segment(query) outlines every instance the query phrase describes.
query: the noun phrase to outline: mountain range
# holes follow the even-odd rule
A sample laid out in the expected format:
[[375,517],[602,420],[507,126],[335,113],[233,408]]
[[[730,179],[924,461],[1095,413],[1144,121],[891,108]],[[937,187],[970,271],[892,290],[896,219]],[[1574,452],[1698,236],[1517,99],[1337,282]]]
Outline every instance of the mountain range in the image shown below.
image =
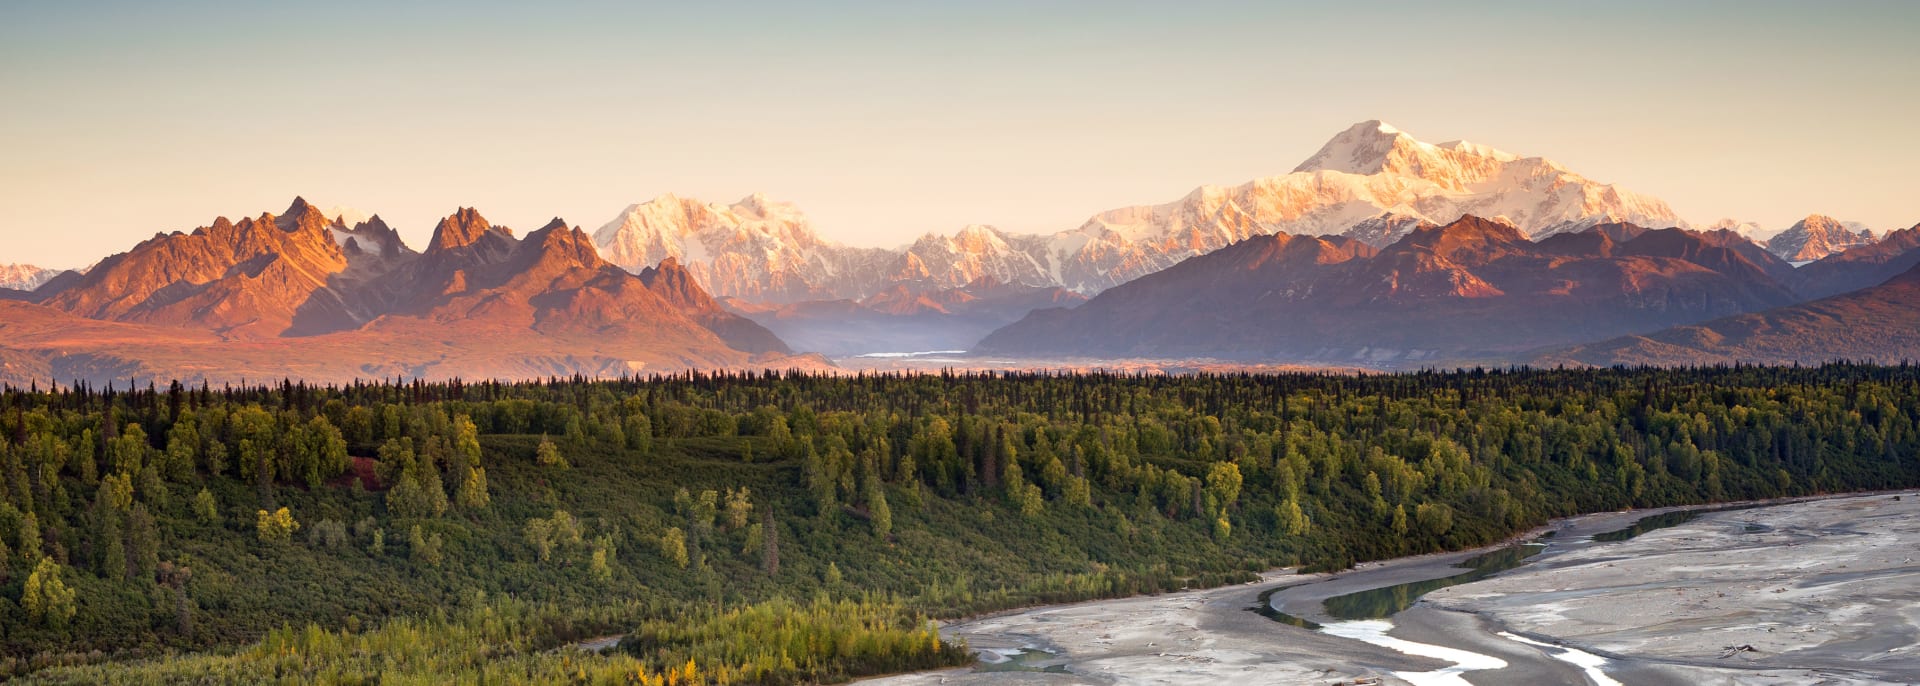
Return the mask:
[[1255,238],[1110,290],[1073,309],[1042,310],[983,339],[977,350],[986,354],[1046,357],[1068,355],[1131,357],[1158,355],[1304,361],[1399,363],[1502,356],[1546,346],[1579,342],[1790,304],[1797,299],[1784,280],[1793,269],[1734,233],[1645,228],[1625,223],[1599,224],[1578,232],[1552,234],[1535,242],[1511,224],[1467,215],[1445,226],[1421,228],[1380,250],[1350,238],[1277,235]]
[[1118,208],[1095,214],[1078,227],[1046,235],[1012,234],[986,225],[967,226],[951,236],[930,233],[898,249],[853,248],[819,237],[798,208],[754,195],[731,205],[708,204],[669,195],[629,207],[594,233],[607,259],[634,272],[670,257],[685,265],[714,295],[770,303],[866,298],[902,282],[927,290],[959,288],[982,278],[1037,288],[1063,288],[1087,296],[1253,236],[1280,233],[1308,235],[1347,234],[1380,248],[1418,227],[1450,222],[1466,214],[1499,218],[1536,237],[1618,220],[1665,227],[1683,224],[1663,201],[1585,178],[1546,158],[1519,156],[1465,141],[1428,145],[1380,121],[1365,121],[1340,133],[1290,173],[1251,181],[1236,187],[1203,186],[1172,202]]
[[[1920,227],[1895,233],[1882,241],[1797,268],[1735,232],[1648,228],[1614,222],[1531,240],[1510,224],[1469,216],[1444,226],[1421,228],[1379,251],[1347,237],[1260,236],[1109,290],[1077,307],[1040,310],[986,337],[974,350],[980,354],[1032,358],[1184,357],[1396,366],[1529,360],[1539,351],[1617,338],[1642,344],[1609,359],[1589,348],[1538,358],[1599,363],[1687,363],[1710,357],[1698,350],[1664,360],[1661,349],[1632,336],[1698,338],[1685,326],[1753,313],[1800,323],[1808,318],[1791,314],[1811,300],[1872,287],[1920,264]],[[1835,358],[1862,348],[1821,343],[1850,329],[1862,341],[1900,341],[1909,318],[1882,316],[1897,307],[1920,310],[1909,289],[1884,288],[1869,307],[1845,308],[1825,320],[1833,332],[1821,337],[1801,335],[1796,359]],[[1778,360],[1796,338],[1788,334],[1759,349]],[[1881,348],[1875,360],[1908,354],[1920,360],[1920,348]]]
[[[1674,229],[1688,226],[1661,200],[1586,178],[1547,158],[1520,156],[1470,142],[1425,143],[1385,123],[1367,120],[1336,135],[1292,172],[1231,187],[1203,186],[1172,202],[1099,212],[1074,229],[1043,235],[1013,234],[985,225],[968,226],[951,235],[929,233],[898,249],[852,248],[819,236],[799,208],[757,194],[727,206],[668,195],[629,207],[594,233],[606,259],[635,272],[672,258],[731,308],[807,348],[834,355],[970,348],[996,324],[1019,318],[1021,298],[1007,300],[990,316],[906,317],[869,307],[865,301],[904,289],[912,294],[952,292],[983,281],[1024,289],[1055,306],[1072,304],[1059,291],[1086,297],[1260,235],[1339,236],[1382,250],[1413,233],[1472,216],[1507,225],[1526,239],[1542,239],[1611,223]],[[1790,267],[1876,243],[1871,230],[1812,214],[1787,229],[1768,232],[1755,223],[1725,220],[1706,229],[1725,245],[1736,247],[1783,285],[1799,281]]]
[[29,264],[0,264],[0,298],[5,295],[4,291],[27,292],[33,291],[59,274],[60,270],[44,268]]
[[[755,194],[727,206],[667,195],[628,207],[591,236],[557,219],[522,237],[465,207],[438,221],[424,250],[413,248],[379,216],[294,201],[286,210],[157,235],[79,272],[7,267],[0,307],[0,382],[53,378],[307,379],[592,376],[719,367],[829,367],[826,358],[958,350],[1014,358],[1206,358],[1393,367],[1457,362],[1701,360],[1716,352],[1688,344],[1745,338],[1712,327],[1778,312],[1782,322],[1821,321],[1792,313],[1836,297],[1854,297],[1845,326],[1872,340],[1903,319],[1878,316],[1909,293],[1893,283],[1920,264],[1920,226],[1879,236],[1861,226],[1814,214],[1777,233],[1731,219],[1693,230],[1659,200],[1588,179],[1554,162],[1460,141],[1430,145],[1376,120],[1341,131],[1291,172],[1231,187],[1203,186],[1172,202],[1108,210],[1067,231],[1029,236],[977,224],[891,249],[850,247],[820,236],[796,207]],[[1722,351],[1777,351],[1792,346],[1755,343]],[[1797,360],[1840,351],[1808,343]]]
[[0,380],[174,378],[215,382],[292,376],[324,383],[371,377],[448,378],[529,378],[556,375],[612,376],[625,373],[750,366],[825,367],[818,356],[796,356],[771,332],[720,307],[687,273],[670,263],[638,276],[606,263],[585,233],[557,219],[522,238],[465,207],[439,222],[425,251],[413,251],[377,215],[351,228],[297,198],[285,212],[231,221],[223,217],[191,232],[161,233],[73,278],[45,283],[25,301],[0,302]]

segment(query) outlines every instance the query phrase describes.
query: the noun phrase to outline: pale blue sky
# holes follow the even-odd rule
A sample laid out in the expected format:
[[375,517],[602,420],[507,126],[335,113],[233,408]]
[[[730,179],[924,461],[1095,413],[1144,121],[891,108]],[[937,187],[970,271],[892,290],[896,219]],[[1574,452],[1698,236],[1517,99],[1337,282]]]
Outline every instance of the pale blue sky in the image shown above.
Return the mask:
[[1920,223],[1920,138],[1908,129],[1920,99],[1920,2],[1377,3],[1358,10],[1321,3],[670,3],[432,3],[92,2],[8,3],[0,9],[0,261],[79,266],[157,232],[281,208],[293,196],[381,213],[419,245],[435,219],[464,204],[523,230],[558,214],[592,231],[628,204],[668,192],[728,203],[756,190],[800,204],[823,235],[859,245],[891,245],[976,222],[1029,233],[1070,229],[1099,209],[1174,199],[1196,186],[1284,173],[1352,122],[1379,117],[1429,142],[1461,138],[1556,159],[1587,176],[1665,198],[1694,222],[1729,216],[1778,227],[1815,211],[1886,228]]

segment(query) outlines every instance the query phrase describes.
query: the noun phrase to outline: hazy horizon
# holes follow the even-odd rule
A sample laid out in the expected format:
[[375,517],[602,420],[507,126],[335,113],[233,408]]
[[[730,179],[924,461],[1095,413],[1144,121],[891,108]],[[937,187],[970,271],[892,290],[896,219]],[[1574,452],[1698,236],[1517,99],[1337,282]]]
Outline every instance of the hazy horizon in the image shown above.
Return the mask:
[[1603,7],[1491,3],[1445,8],[1411,5],[1369,10],[1215,3],[1171,9],[1137,6],[977,3],[961,7],[851,3],[824,6],[632,7],[614,4],[290,7],[208,2],[158,6],[113,2],[0,8],[0,84],[11,96],[0,112],[0,261],[78,268],[154,234],[282,208],[295,196],[383,215],[418,247],[439,217],[471,205],[494,221],[528,231],[557,215],[592,232],[628,205],[668,193],[724,204],[756,192],[799,205],[824,237],[854,245],[899,246],[922,234],[984,223],[1022,234],[1067,230],[1106,208],[1173,201],[1199,185],[1230,185],[1286,172],[1354,122],[1379,118],[1429,143],[1462,138],[1519,154],[1549,157],[1590,178],[1664,199],[1696,224],[1731,217],[1778,229],[1814,212],[1887,230],[1920,222],[1910,189],[1920,184],[1920,142],[1893,125],[1920,104],[1920,49],[1906,35],[1920,14],[1910,2],[1629,4]]

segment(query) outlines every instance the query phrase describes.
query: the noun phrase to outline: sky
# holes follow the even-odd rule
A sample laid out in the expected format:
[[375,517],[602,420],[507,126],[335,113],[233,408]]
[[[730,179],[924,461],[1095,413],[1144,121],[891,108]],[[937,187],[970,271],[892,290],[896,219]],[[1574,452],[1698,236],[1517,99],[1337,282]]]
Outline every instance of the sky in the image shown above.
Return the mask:
[[1888,229],[1920,223],[1920,138],[1910,130],[1920,95],[1920,2],[1337,3],[913,2],[197,2],[71,2],[0,4],[0,261],[78,268],[157,233],[284,209],[293,197],[379,213],[420,247],[437,219],[464,205],[523,231],[559,215],[591,232],[634,203],[667,193],[729,204],[755,191],[798,204],[821,235],[849,244],[891,246],[976,223],[1029,233],[1069,230],[1102,209],[1175,200],[1201,184],[1233,184],[1287,172],[1352,123],[1379,118],[1427,142],[1464,139],[1556,160],[1585,176],[1663,198],[1694,223],[1732,217],[1779,229],[1812,212]]

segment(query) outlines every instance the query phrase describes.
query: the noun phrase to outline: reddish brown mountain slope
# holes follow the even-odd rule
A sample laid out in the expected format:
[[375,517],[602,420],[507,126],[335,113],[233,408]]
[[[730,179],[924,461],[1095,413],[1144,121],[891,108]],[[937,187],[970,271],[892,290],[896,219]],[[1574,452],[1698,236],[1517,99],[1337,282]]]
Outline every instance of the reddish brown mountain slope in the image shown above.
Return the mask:
[[1534,359],[1540,364],[1633,365],[1682,365],[1748,363],[1769,364],[1814,364],[1841,359],[1887,363],[1920,360],[1920,265],[1881,285],[1801,304],[1720,319],[1637,336],[1629,336],[1552,352]]
[[1920,264],[1920,224],[1907,229],[1892,232],[1879,242],[1851,248],[1799,268],[1792,282],[1804,297],[1819,298],[1857,290],[1881,283]]
[[467,207],[441,221],[426,252],[413,253],[377,218],[350,229],[329,221],[298,199],[287,215],[229,222],[223,219],[193,233],[161,235],[105,262],[72,285],[43,298],[45,306],[8,302],[9,329],[0,329],[0,380],[167,378],[229,380],[297,377],[322,382],[381,376],[518,378],[579,374],[598,376],[720,367],[820,367],[820,358],[791,358],[783,342],[764,329],[724,310],[684,275],[658,279],[660,288],[601,260],[589,237],[557,219],[522,240]]
[[1602,226],[1584,234],[1530,241],[1506,224],[1467,217],[1446,226],[1419,229],[1374,254],[1357,243],[1287,236],[1255,238],[1110,290],[1072,310],[1042,310],[985,338],[977,349],[983,353],[1031,356],[1180,357],[1403,363],[1504,356],[1542,347],[1646,331],[1792,303],[1795,297],[1764,268],[1716,235],[1677,230],[1650,231],[1625,225]]
[[296,314],[306,309],[312,317],[350,319],[341,294],[329,287],[329,278],[347,268],[348,260],[334,240],[322,213],[298,198],[283,216],[264,214],[235,223],[223,217],[190,233],[160,234],[125,253],[108,258],[73,285],[46,300],[48,305],[83,317],[211,330],[233,339],[277,338],[292,327]]
[[676,259],[669,257],[657,266],[644,269],[639,275],[642,282],[652,291],[683,314],[717,334],[731,347],[750,353],[772,353],[787,354],[792,352],[782,340],[760,324],[725,309],[698,285],[690,273],[680,265]]

